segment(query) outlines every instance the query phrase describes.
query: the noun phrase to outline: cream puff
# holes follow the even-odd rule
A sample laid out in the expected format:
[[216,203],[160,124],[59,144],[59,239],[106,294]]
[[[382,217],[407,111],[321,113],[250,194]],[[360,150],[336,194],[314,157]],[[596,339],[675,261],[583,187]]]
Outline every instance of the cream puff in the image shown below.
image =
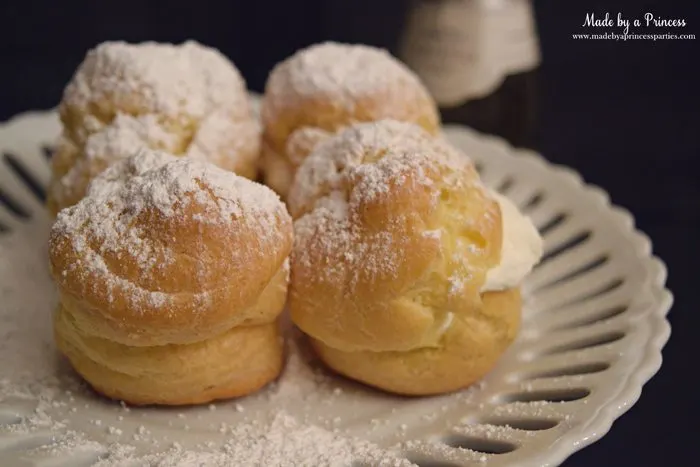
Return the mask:
[[260,143],[260,126],[251,109],[244,80],[233,64],[216,50],[192,41],[177,45],[148,42],[136,44],[121,42],[105,42],[90,50],[65,89],[59,108],[63,131],[61,142],[52,162],[52,177],[48,194],[48,208],[54,214],[63,208],[74,204],[82,198],[90,181],[113,163],[143,147],[166,151],[174,155],[198,158],[251,179],[256,178]]
[[384,50],[368,46],[326,42],[303,49],[275,66],[268,78],[261,106],[263,137],[261,162],[265,183],[285,198],[293,182],[295,172],[309,152],[317,143],[342,128],[353,123],[389,119],[415,123],[431,134],[439,134],[440,120],[436,105],[426,89],[415,74]]
[[470,160],[443,140],[434,138],[416,125],[388,120],[354,125],[318,145],[299,169],[289,202],[295,218],[295,244],[292,255],[289,305],[292,321],[308,336],[322,361],[340,374],[390,392],[409,395],[439,394],[464,388],[481,379],[495,364],[517,335],[521,312],[520,283],[541,256],[541,240],[533,226],[504,198],[496,196],[483,185]]
[[286,301],[293,223],[283,203],[272,190],[210,164],[190,158],[180,158],[161,152],[144,150],[113,165],[92,181],[85,197],[76,204],[60,211],[52,228],[49,243],[50,268],[61,298],[54,320],[56,345],[77,371],[99,393],[129,403],[175,405],[201,403],[249,394],[276,378],[283,365],[283,345],[277,321]]

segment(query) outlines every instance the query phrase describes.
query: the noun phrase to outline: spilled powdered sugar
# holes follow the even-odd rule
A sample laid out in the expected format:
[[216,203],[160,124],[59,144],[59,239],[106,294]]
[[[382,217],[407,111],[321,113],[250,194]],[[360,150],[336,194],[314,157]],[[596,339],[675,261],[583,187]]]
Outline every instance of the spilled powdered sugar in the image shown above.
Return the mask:
[[[399,467],[412,465],[410,462],[391,457],[370,443],[341,436],[316,426],[302,424],[283,411],[279,411],[270,422],[262,424],[244,424],[235,427],[228,433],[231,439],[216,450],[209,452],[197,452],[176,446],[162,453],[142,456],[138,461],[161,467],[199,465],[215,467],[226,467],[234,465],[275,466],[349,466],[358,458],[374,466]],[[126,450],[103,461],[96,463],[95,467],[113,466],[122,461],[129,461],[134,457]]]

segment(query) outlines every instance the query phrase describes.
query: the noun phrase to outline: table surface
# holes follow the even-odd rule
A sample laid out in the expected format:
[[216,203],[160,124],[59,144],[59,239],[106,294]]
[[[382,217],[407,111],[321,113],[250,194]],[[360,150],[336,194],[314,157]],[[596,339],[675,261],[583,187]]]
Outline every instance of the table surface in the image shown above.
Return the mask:
[[[690,164],[700,156],[697,68],[690,62],[698,57],[696,41],[573,41],[570,34],[578,31],[587,12],[621,11],[630,16],[643,14],[634,2],[587,2],[536,2],[542,52],[539,149],[548,160],[578,169],[585,179],[608,190],[614,203],[627,207],[635,216],[639,227],[652,238],[655,253],[665,261],[669,270],[668,284],[676,298],[670,317],[674,333],[664,352],[664,366],[645,388],[639,402],[614,425],[608,436],[566,460],[565,467],[677,464],[691,454],[699,408],[695,386],[686,382],[696,349],[692,343],[700,323],[700,316],[692,290],[700,257],[698,245],[700,218],[700,177]],[[188,11],[186,2],[168,2],[172,14],[167,23],[160,24],[158,13],[138,2],[125,0],[107,16],[97,2],[45,2],[44,9],[25,3],[4,2],[0,9],[0,18],[13,19],[0,33],[0,122],[23,110],[53,107],[60,97],[61,91],[87,47],[106,39],[178,41],[190,37],[221,47],[238,64],[252,88],[259,91],[271,64],[300,47],[323,38],[313,14],[303,15],[305,3],[310,8],[321,1],[248,3],[199,1],[209,8]],[[687,33],[700,33],[696,2],[685,7],[670,8],[669,4],[658,14],[688,19]],[[230,44],[256,44],[242,48]],[[255,19],[267,22],[263,29]],[[277,15],[267,14],[272,7]]]

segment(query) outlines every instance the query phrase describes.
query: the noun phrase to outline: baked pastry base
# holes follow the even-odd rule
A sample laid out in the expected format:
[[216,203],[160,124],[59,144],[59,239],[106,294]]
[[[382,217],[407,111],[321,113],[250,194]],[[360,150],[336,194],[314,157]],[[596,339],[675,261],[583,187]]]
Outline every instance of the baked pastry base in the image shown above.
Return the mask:
[[283,156],[274,151],[268,144],[263,141],[261,145],[260,168],[260,173],[262,173],[264,184],[266,185],[278,194],[282,200],[285,200],[293,183],[295,174],[295,167]]
[[278,376],[283,368],[283,342],[278,323],[237,327],[215,337],[194,344],[145,347],[133,347],[85,334],[77,327],[66,310],[61,307],[55,312],[55,340],[59,349],[68,359],[74,368],[96,391],[109,398],[124,401],[132,405],[185,405],[206,403],[215,400],[243,396],[259,390]]
[[520,325],[522,304],[519,288],[483,293],[483,314],[498,320],[499,326],[484,325],[483,320],[464,321],[455,319],[440,341],[439,346],[403,352],[376,352],[368,351],[346,352],[335,349],[318,340],[310,338],[311,345],[321,360],[330,368],[339,374],[385,391],[402,395],[420,396],[447,393],[467,387],[483,378],[495,365],[503,353],[515,338]]

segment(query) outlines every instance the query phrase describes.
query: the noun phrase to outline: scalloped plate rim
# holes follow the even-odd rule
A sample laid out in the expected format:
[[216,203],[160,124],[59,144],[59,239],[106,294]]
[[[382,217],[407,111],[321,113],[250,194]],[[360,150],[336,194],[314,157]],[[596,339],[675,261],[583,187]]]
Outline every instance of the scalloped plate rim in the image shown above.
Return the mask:
[[[643,388],[659,370],[663,361],[662,351],[671,336],[671,327],[667,317],[673,304],[673,294],[666,286],[667,266],[661,258],[653,254],[653,247],[652,253],[642,257],[638,255],[637,259],[643,262],[646,270],[650,275],[653,271],[653,263],[659,264],[663,270],[649,280],[655,289],[648,291],[656,300],[645,315],[645,319],[658,328],[658,332],[652,332],[644,353],[636,368],[629,372],[630,377],[615,395],[611,396],[608,401],[587,424],[579,428],[568,431],[566,435],[573,435],[572,431],[580,431],[579,440],[570,442],[567,449],[565,441],[568,436],[564,435],[554,443],[559,448],[539,456],[534,456],[520,466],[534,466],[539,465],[543,467],[560,464],[576,452],[596,442],[609,432],[615,421],[627,412],[640,399]],[[512,147],[508,142],[499,136],[483,134],[462,125],[448,124],[443,127],[448,132],[460,132],[498,147],[511,156],[523,157],[531,163],[545,167],[560,176],[564,176],[588,194],[602,192],[606,195],[605,199],[596,199],[597,203],[619,219],[621,211],[632,220],[631,226],[621,222],[636,241],[652,243],[650,238],[636,226],[634,215],[625,207],[614,204],[606,190],[599,186],[586,182],[581,174],[566,165],[549,162],[540,154],[528,149]]]

